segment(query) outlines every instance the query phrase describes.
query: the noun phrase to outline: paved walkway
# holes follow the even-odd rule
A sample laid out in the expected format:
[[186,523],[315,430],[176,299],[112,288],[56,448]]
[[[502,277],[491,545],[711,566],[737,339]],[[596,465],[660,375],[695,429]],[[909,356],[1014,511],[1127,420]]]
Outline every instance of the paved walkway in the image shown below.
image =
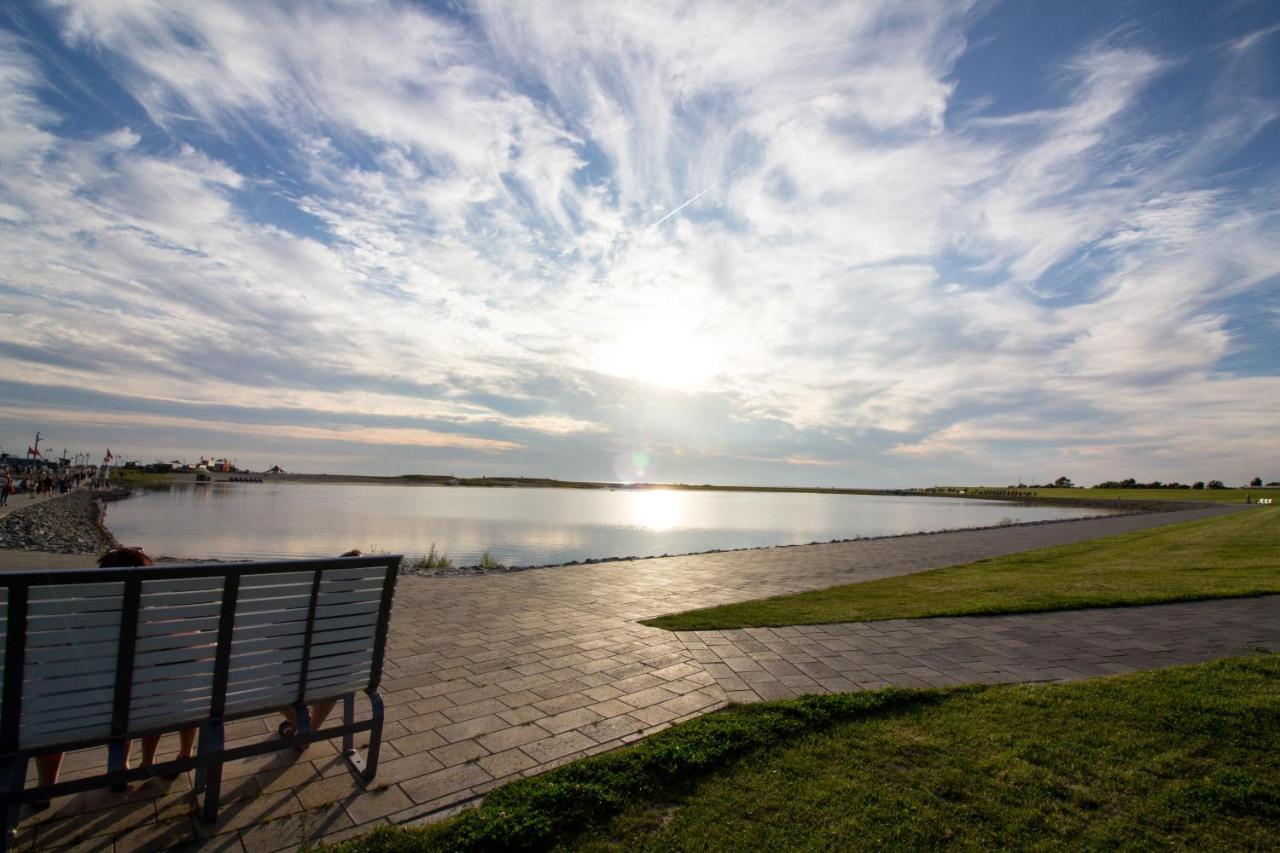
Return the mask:
[[1266,597],[988,617],[958,617],[681,633],[686,646],[733,702],[752,702],[807,694],[875,689],[888,686],[931,687],[963,684],[1073,680],[1197,662],[1235,655],[1252,648],[1280,649],[1280,595]]
[[[73,844],[88,849],[144,850],[187,842],[207,849],[265,851],[297,847],[300,838],[334,840],[368,831],[382,821],[405,822],[439,815],[515,778],[606,750],[722,706],[742,688],[736,680],[722,688],[730,658],[707,659],[742,638],[674,634],[636,624],[636,620],[669,612],[895,575],[1235,511],[1240,508],[1222,507],[1155,514],[822,545],[734,552],[460,578],[403,578],[398,590],[382,691],[388,707],[383,756],[375,786],[364,792],[354,783],[332,744],[317,744],[301,756],[291,750],[228,765],[220,823],[210,828],[192,818],[194,802],[185,776],[166,788],[153,780],[121,796],[103,792],[56,801],[50,810],[23,822],[22,841],[43,849]],[[1106,659],[1114,667],[1163,665],[1151,649],[1136,647]],[[275,729],[275,719],[238,721],[228,736],[249,741]],[[100,753],[68,756],[68,775],[97,765]],[[923,647],[933,662],[957,653],[950,633],[941,650]],[[1205,657],[1241,652],[1228,637]],[[831,634],[829,651],[839,655],[852,640]],[[832,655],[803,652],[838,674]],[[932,630],[917,620],[903,630],[918,637]],[[819,690],[828,671],[814,668],[809,677]],[[1066,649],[1070,628],[1057,633],[1058,648]],[[1012,648],[1018,639],[1005,634],[997,648]],[[1273,598],[1252,600],[1253,606],[1277,607]],[[1066,675],[1036,669],[1034,678]],[[1123,621],[1127,610],[1104,617]]]
[[13,511],[29,506],[33,506],[61,496],[57,492],[35,495],[25,493],[10,495],[8,504],[0,507],[0,517],[4,517]]

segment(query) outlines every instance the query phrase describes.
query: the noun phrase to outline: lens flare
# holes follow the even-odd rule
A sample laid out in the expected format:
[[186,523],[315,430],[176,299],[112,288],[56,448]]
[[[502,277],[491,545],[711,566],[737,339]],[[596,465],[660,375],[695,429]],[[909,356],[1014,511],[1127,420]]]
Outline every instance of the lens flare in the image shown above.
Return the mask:
[[627,483],[647,482],[651,480],[652,467],[652,459],[646,451],[642,450],[620,454],[614,461],[614,471],[616,479],[620,482]]

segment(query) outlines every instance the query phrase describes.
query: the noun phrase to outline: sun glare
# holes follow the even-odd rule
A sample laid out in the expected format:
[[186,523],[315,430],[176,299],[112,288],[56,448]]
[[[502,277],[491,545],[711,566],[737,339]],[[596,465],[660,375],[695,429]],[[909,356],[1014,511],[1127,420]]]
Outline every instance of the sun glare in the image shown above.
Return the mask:
[[664,531],[679,527],[684,517],[685,496],[678,491],[656,489],[633,492],[628,495],[629,500],[628,513],[631,524],[637,527],[654,531]]
[[700,388],[716,374],[719,364],[718,356],[712,347],[691,329],[678,326],[659,327],[628,330],[604,348],[598,365],[606,372],[618,376],[637,380],[656,387],[685,391],[691,391]]

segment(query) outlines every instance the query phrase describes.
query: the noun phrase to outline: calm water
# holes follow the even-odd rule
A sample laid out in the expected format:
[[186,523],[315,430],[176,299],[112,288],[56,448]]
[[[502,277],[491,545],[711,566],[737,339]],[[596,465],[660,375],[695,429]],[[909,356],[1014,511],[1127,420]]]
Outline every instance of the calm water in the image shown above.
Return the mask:
[[823,494],[430,487],[368,485],[258,484],[215,483],[136,492],[133,498],[107,505],[105,523],[123,544],[143,546],[152,555],[226,559],[269,559],[335,555],[351,548],[420,555],[434,545],[460,565],[477,564],[485,550],[504,565],[527,565],[616,556],[646,556],[777,545],[989,525],[1011,518],[1022,522],[1096,515],[1096,510],[1062,507],[1032,507],[993,501]]

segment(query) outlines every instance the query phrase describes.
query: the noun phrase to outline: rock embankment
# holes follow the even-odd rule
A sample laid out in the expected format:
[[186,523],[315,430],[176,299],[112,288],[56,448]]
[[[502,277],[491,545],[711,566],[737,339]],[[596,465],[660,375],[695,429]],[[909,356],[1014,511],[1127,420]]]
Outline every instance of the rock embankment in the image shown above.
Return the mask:
[[[78,491],[30,506],[17,509],[0,519],[0,548],[76,554],[97,554],[119,544],[102,523],[102,510],[97,500],[116,496],[111,492]],[[21,500],[20,496],[10,500]]]

